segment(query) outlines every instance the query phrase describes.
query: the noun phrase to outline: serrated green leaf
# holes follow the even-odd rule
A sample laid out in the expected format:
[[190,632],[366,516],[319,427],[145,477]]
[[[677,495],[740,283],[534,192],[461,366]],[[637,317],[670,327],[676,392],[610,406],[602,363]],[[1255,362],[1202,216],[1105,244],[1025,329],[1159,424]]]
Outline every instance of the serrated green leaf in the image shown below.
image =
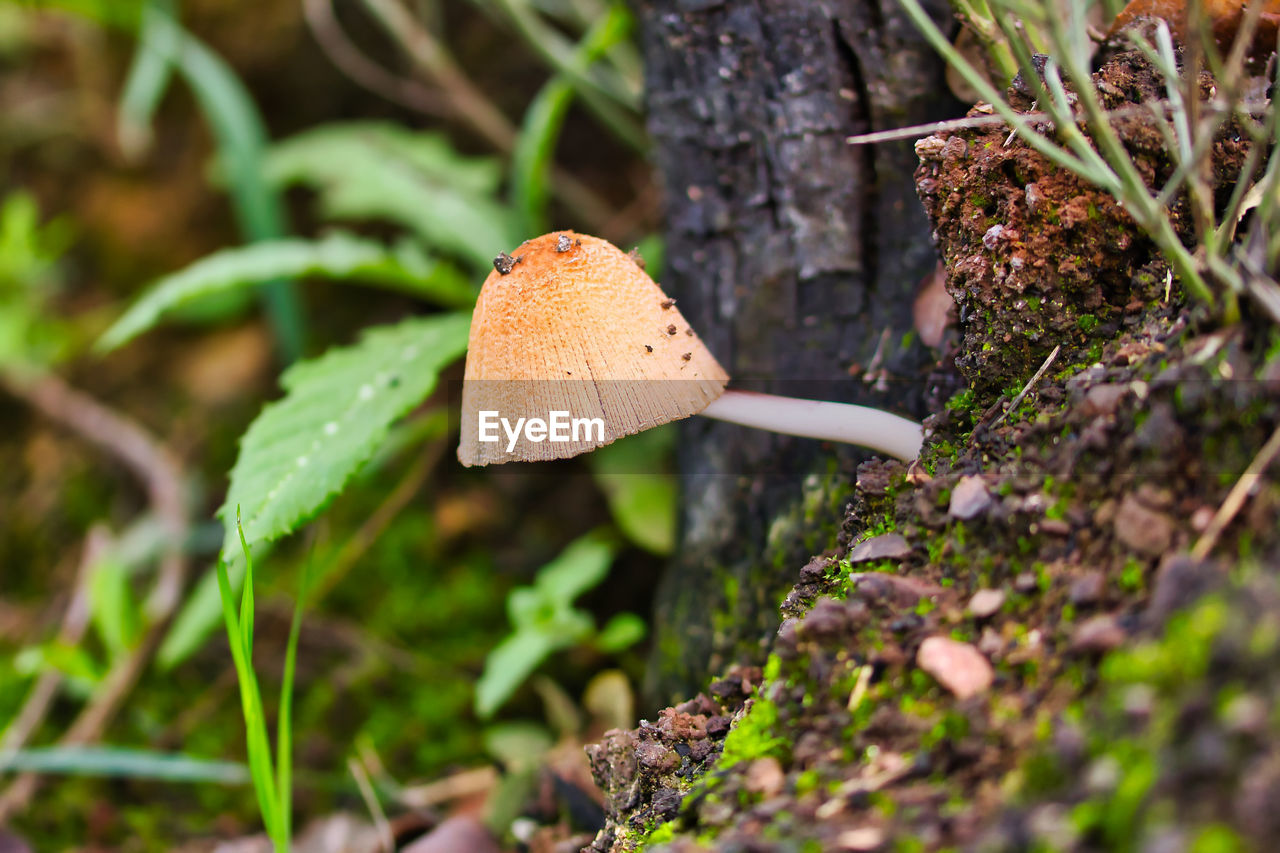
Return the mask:
[[496,253],[517,243],[512,212],[495,199],[500,173],[495,161],[460,156],[441,135],[413,132],[392,124],[372,122],[327,125],[303,133],[275,145],[265,160],[265,176],[276,185],[304,184],[319,191],[322,211],[335,219],[377,219],[398,223],[419,235],[429,246],[463,256],[483,269]]
[[280,239],[220,250],[173,274],[163,277],[104,334],[96,346],[101,352],[117,348],[156,324],[164,314],[206,297],[267,282],[277,278],[326,277],[349,283],[381,285],[453,307],[467,307],[474,302],[476,292],[462,275],[451,266],[431,260],[407,240],[394,248],[344,232],[334,232],[318,240]]
[[282,375],[285,397],[267,405],[242,438],[238,459],[231,473],[227,499],[219,513],[227,529],[222,553],[229,561],[240,551],[235,522],[236,508],[240,509],[245,537],[249,543],[273,540],[290,532],[321,510],[345,485],[386,436],[391,424],[417,405],[435,388],[440,370],[460,356],[466,349],[470,317],[462,313],[413,319],[367,332],[357,345],[332,350],[316,359],[296,364]]

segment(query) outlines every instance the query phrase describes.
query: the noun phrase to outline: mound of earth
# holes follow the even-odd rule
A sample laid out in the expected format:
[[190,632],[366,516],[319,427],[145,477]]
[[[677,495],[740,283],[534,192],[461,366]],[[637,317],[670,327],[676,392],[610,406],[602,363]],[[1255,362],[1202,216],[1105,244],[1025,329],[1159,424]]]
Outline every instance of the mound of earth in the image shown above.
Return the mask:
[[[1054,167],[1002,128],[986,127],[923,140],[917,188],[933,222],[961,322],[955,360],[968,385],[931,418],[925,452],[911,467],[877,461],[862,465],[840,546],[801,568],[766,665],[741,668],[634,731],[612,731],[588,750],[609,818],[590,850],[718,850],[1270,850],[1280,845],[1280,488],[1266,455],[1280,450],[1280,331],[1259,317],[1222,329],[1185,298],[1150,244],[1113,200]],[[1109,106],[1161,94],[1139,56],[1116,56],[1095,79]],[[1166,176],[1171,164],[1157,133],[1138,117],[1116,127],[1152,183]],[[1226,193],[1247,149],[1228,128],[1213,155],[1217,189]]]

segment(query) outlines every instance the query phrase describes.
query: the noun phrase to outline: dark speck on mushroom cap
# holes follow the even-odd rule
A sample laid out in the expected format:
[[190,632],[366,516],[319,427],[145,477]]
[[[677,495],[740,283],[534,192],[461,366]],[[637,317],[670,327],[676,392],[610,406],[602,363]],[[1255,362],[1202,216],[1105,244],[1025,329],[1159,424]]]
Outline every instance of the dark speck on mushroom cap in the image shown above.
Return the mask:
[[511,256],[504,252],[500,252],[493,260],[493,264],[496,271],[501,275],[509,275],[516,264],[523,260],[523,256]]
[[560,234],[557,238],[555,246],[555,251],[559,253],[568,252],[572,247],[572,242],[566,234]]

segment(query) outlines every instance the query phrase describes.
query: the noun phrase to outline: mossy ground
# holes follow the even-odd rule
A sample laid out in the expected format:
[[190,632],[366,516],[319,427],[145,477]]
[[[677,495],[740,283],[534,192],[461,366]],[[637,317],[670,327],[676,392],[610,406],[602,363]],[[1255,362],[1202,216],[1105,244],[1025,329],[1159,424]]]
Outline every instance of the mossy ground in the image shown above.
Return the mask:
[[[1113,850],[1262,851],[1280,845],[1280,713],[1280,485],[1264,475],[1238,515],[1201,558],[1190,556],[1225,497],[1280,422],[1280,333],[1260,319],[1220,329],[1170,289],[1160,261],[1115,206],[1032,161],[1024,146],[1000,131],[970,139],[949,166],[960,170],[942,202],[936,185],[922,185],[963,318],[957,359],[969,385],[929,419],[930,437],[917,466],[867,462],[844,522],[855,549],[824,552],[799,571],[765,670],[742,670],[634,732],[613,732],[591,753],[610,817],[592,850]],[[938,635],[975,648],[992,669],[991,686],[962,700],[917,664],[920,645]],[[1058,216],[1009,224],[1031,182],[1062,189]],[[988,213],[1020,235],[984,243],[994,222],[969,225],[978,194],[994,200]],[[1015,409],[1003,410],[1057,342],[1061,354]],[[1030,241],[1039,246],[1020,267],[1008,262]],[[866,562],[855,547],[876,540]],[[1141,78],[1127,58],[1119,72]],[[936,178],[927,161],[921,183]]]

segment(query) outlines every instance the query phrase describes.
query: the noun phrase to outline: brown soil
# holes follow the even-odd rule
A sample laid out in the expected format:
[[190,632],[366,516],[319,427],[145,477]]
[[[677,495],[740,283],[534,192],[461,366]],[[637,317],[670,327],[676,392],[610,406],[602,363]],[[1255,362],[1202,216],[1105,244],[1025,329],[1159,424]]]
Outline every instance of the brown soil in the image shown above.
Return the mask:
[[[1214,329],[1183,299],[1151,246],[1117,205],[995,128],[926,140],[918,179],[960,311],[961,339],[955,361],[970,386],[928,420],[932,433],[918,467],[873,461],[862,466],[838,547],[801,568],[766,667],[738,669],[700,695],[630,732],[613,731],[589,751],[610,819],[590,850],[926,850],[1268,850],[1280,844],[1280,628],[1280,491],[1273,466],[1203,559],[1190,556],[1228,492],[1280,422],[1280,332],[1260,320]],[[1102,70],[1099,88],[1113,103],[1161,94],[1140,59],[1122,54]],[[1168,160],[1152,128],[1136,118],[1118,126],[1131,153],[1154,182],[1168,173]],[[1245,150],[1228,129],[1214,154],[1218,187],[1226,190]],[[1057,344],[1061,354],[1014,409],[1003,409]]]

